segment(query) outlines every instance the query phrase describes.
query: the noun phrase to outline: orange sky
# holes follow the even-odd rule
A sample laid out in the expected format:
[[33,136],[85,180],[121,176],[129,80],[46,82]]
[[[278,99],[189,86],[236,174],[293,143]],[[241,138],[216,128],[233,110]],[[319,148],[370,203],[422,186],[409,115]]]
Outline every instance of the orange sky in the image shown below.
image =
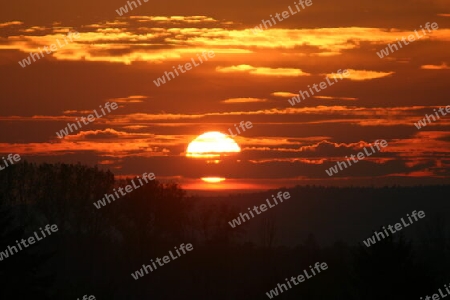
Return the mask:
[[[413,124],[437,108],[450,105],[450,5],[447,0],[391,1],[312,1],[314,5],[255,35],[252,29],[270,16],[285,11],[294,1],[233,1],[213,3],[205,0],[196,1],[146,2],[120,18],[115,10],[127,3],[120,0],[91,2],[86,0],[61,4],[57,0],[26,1],[4,4],[0,13],[0,66],[1,70],[0,154],[17,153],[24,159],[35,162],[79,162],[111,169],[117,176],[153,172],[158,179],[178,181],[188,188],[204,188],[199,178],[207,176],[226,177],[226,182],[214,184],[227,188],[272,188],[297,184],[358,185],[385,184],[449,183],[450,149],[450,115],[419,130]],[[206,131],[226,132],[241,121],[250,121],[254,126],[234,138],[243,151],[237,156],[215,163],[184,157],[188,143]],[[325,171],[347,155],[355,154],[377,139],[386,139],[390,145],[378,153],[330,178]],[[86,116],[109,100],[119,103],[118,109],[62,139],[57,138],[56,133],[78,117]],[[293,106],[287,100],[339,70],[350,70],[350,76]],[[214,51],[215,57],[158,87],[152,82],[176,65],[187,63],[204,51]],[[428,22],[439,24],[439,29],[381,59],[376,54],[389,44],[413,33]],[[80,32],[78,39],[24,68],[17,64],[31,53],[62,40],[70,30]]]

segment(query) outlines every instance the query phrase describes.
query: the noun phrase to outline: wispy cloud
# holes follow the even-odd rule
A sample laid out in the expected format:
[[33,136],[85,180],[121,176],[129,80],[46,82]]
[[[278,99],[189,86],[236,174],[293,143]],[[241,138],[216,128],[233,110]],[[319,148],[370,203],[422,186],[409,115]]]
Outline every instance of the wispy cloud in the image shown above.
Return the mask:
[[144,102],[145,99],[149,99],[148,98],[147,96],[137,95],[133,95],[135,96],[130,96],[123,98],[113,98],[109,100],[112,101],[119,103],[140,103]]
[[271,96],[286,98],[290,98],[298,95],[298,92],[297,94],[288,92],[275,92],[270,94],[273,95]]
[[[348,69],[349,75],[344,78],[349,79],[355,81],[360,81],[369,80],[386,77],[390,75],[396,73],[394,72],[386,72],[376,71],[360,70]],[[325,75],[329,78],[335,78],[337,75],[333,73]]]
[[345,97],[329,96],[313,96],[313,98],[325,100],[339,100],[350,101],[354,101],[358,100],[358,98],[350,97]]
[[252,103],[267,102],[267,99],[255,98],[229,98],[231,99],[227,99],[220,102],[228,104],[243,103]]
[[168,23],[173,24],[178,22],[185,23],[207,23],[209,22],[214,23],[218,22],[217,20],[211,17],[203,16],[131,16],[128,18],[138,20],[138,22],[157,22]]
[[446,70],[450,69],[450,65],[449,67],[444,61],[441,65],[423,65],[422,64],[421,69],[434,70]]
[[246,73],[254,75],[270,76],[283,77],[311,76],[311,74],[304,72],[300,69],[288,68],[277,68],[259,67],[255,67],[250,65],[242,64],[244,65],[239,65],[227,67],[216,67],[216,71],[223,73]]
[[8,22],[0,23],[0,28],[5,27],[16,25],[22,25],[25,23],[18,21],[12,21]]

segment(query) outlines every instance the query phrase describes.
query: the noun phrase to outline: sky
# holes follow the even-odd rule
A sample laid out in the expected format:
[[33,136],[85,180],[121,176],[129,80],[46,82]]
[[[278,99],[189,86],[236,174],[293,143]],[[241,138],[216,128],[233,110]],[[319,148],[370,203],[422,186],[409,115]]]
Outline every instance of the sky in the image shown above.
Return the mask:
[[[298,11],[293,1],[144,1],[125,12],[126,0],[72,2],[23,0],[2,5],[0,13],[0,133],[0,155],[17,154],[29,162],[80,163],[107,169],[119,176],[134,176],[153,171],[157,180],[178,182],[186,189],[264,189],[307,184],[334,185],[449,184],[450,148],[450,115],[441,117],[418,130],[414,124],[435,110],[450,105],[450,0],[348,1],[313,0]],[[233,137],[242,152],[216,160],[186,157],[186,150],[190,142],[205,132],[218,131],[226,134],[242,121],[252,123],[252,127]],[[61,138],[56,135],[77,118],[85,117],[108,102],[118,104],[116,109]],[[331,176],[326,171],[377,141],[386,140],[388,146]],[[174,67],[194,61],[198,64],[158,86],[155,82]],[[335,82],[293,105],[288,101],[315,84],[327,81]],[[380,58],[381,51],[391,44],[417,33],[420,37]],[[49,50],[27,66],[23,60],[45,48]],[[227,178],[221,183],[205,183],[199,179],[211,176]],[[258,31],[254,29],[272,16],[275,21]],[[422,30],[427,23],[436,23],[438,29]],[[334,77],[338,71],[347,70],[347,77]],[[276,19],[284,10],[286,18]]]

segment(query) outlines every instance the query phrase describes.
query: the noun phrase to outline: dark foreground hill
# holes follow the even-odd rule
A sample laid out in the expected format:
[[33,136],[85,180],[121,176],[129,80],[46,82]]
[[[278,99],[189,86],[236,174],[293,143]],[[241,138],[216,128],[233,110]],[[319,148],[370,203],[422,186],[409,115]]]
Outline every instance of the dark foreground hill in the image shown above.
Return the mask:
[[[49,224],[58,225],[58,231],[8,257],[3,254],[0,264],[0,299],[80,299],[85,295],[93,295],[98,299],[268,299],[267,293],[293,276],[297,277],[316,263],[327,262],[327,270],[283,292],[278,299],[411,299],[433,294],[450,280],[450,241],[447,220],[449,186],[422,187],[348,188],[301,187],[280,190],[290,192],[291,198],[234,228],[228,223],[250,207],[264,203],[274,192],[203,198],[189,197],[175,184],[168,185],[153,181],[99,209],[93,203],[127,182],[115,180],[112,173],[80,165],[21,163],[0,172],[0,255]],[[396,223],[414,210],[425,212],[426,217],[368,248],[361,243],[382,226]],[[194,245],[192,250],[136,279],[131,274],[165,256],[183,243]]]
[[[408,224],[407,214],[411,215],[413,211],[424,211],[426,217],[400,231],[409,238],[414,239],[450,231],[450,222],[447,217],[450,213],[450,185],[444,186],[389,187],[380,188],[362,187],[345,188],[312,186],[298,186],[294,188],[283,188],[266,192],[241,194],[219,197],[201,197],[205,203],[222,203],[235,207],[238,213],[233,218],[239,217],[239,213],[248,213],[248,209],[270,201],[273,206],[272,195],[276,197],[278,192],[290,192],[291,198],[260,214],[239,226],[246,228],[245,239],[258,244],[262,242],[258,233],[264,228],[263,224],[269,219],[274,227],[273,233],[275,245],[296,246],[308,233],[313,233],[318,241],[324,245],[329,245],[339,239],[353,244],[360,242],[370,236],[374,230],[378,230],[382,226],[394,225],[401,222],[401,217]],[[435,232],[438,227],[439,231]]]

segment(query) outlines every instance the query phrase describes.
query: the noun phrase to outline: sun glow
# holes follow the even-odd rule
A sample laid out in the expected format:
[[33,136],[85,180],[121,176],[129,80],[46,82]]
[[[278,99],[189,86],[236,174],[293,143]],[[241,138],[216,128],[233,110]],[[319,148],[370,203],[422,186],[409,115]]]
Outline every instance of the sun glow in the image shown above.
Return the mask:
[[241,151],[241,150],[237,143],[231,138],[226,135],[219,132],[208,132],[201,135],[196,138],[188,145],[186,153],[186,157],[203,158],[208,158],[224,156],[228,155],[232,153],[237,153]]
[[204,177],[200,179],[203,181],[209,183],[218,183],[222,182],[226,180],[226,178],[220,177]]

